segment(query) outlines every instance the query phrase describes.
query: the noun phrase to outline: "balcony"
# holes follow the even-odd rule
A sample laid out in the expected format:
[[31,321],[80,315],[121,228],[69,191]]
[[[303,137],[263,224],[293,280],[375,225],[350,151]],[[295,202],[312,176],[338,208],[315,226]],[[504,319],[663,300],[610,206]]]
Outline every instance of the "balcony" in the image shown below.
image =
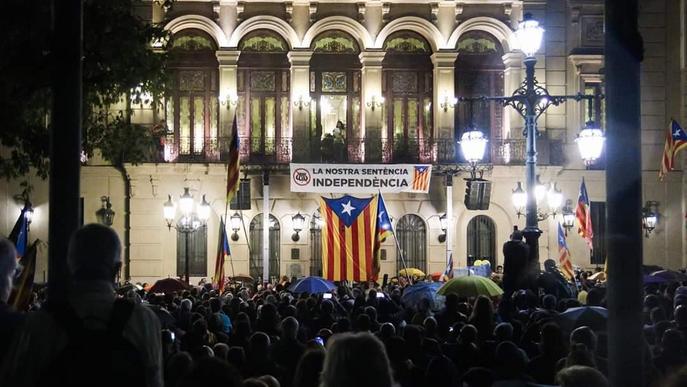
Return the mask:
[[[177,139],[173,136],[168,136],[162,140],[162,147],[153,156],[151,161],[160,162],[200,162],[207,163],[228,161],[231,142],[231,137],[207,138],[200,139],[182,138]],[[288,164],[291,160],[292,139],[287,137],[275,138],[261,138],[239,137],[239,155],[241,163],[246,164]]]
[[[239,153],[242,164],[284,165],[291,162],[330,163],[406,163],[451,164],[464,162],[459,146],[454,139],[410,139],[400,142],[387,139],[354,138],[336,142],[316,139],[282,137],[278,138],[261,138],[241,137]],[[227,137],[198,139],[182,138],[176,140],[173,135],[163,138],[158,149],[152,151],[149,162],[180,162],[221,163],[228,161],[231,138]],[[524,165],[526,157],[526,139],[490,139],[484,162],[496,165]],[[564,165],[562,141],[552,140],[545,136],[540,136],[537,141],[539,164],[544,165]]]

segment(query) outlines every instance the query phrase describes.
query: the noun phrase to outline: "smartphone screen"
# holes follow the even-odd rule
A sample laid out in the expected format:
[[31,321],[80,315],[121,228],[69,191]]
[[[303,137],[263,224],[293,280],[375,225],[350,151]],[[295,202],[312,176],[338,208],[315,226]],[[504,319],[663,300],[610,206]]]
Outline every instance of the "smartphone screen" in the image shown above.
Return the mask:
[[324,293],[323,295],[323,299],[330,299],[332,298],[332,294],[330,293]]
[[377,298],[383,298],[385,297],[384,293],[378,292],[376,295]]
[[314,339],[319,345],[324,346],[324,341],[322,337],[316,336]]

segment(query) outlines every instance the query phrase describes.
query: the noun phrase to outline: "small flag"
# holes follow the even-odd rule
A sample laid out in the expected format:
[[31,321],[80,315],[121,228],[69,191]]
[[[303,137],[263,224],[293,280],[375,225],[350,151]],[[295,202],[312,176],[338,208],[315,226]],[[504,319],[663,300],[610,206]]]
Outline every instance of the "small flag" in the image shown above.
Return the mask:
[[232,128],[232,139],[230,144],[228,165],[227,170],[227,202],[230,202],[239,187],[240,164],[239,161],[239,141],[237,125],[237,119],[235,114],[233,121]]
[[659,179],[662,180],[667,173],[673,170],[674,166],[675,157],[680,150],[687,148],[687,134],[675,120],[671,120],[671,123],[666,133],[666,137],[659,175]]
[[38,239],[32,245],[25,249],[25,253],[21,258],[19,262],[19,273],[15,280],[15,285],[13,289],[9,300],[9,304],[19,311],[23,311],[27,310],[33,289],[35,270]]
[[576,211],[576,218],[578,222],[578,233],[586,240],[590,250],[593,250],[593,231],[590,207],[590,203],[586,188],[585,182],[583,177],[580,189]]
[[559,222],[558,224],[558,237],[559,259],[559,263],[561,270],[568,280],[572,280],[574,277],[574,273],[572,265],[570,252],[568,248],[563,228]]
[[28,242],[29,226],[27,217],[27,213],[29,206],[27,203],[21,211],[19,216],[9,236],[9,240],[11,240],[15,245],[16,250],[19,257],[23,257],[25,254],[28,247]]
[[362,199],[346,195],[337,199],[330,199],[322,197],[320,201],[320,210],[324,224],[321,232],[322,238],[323,275],[327,279],[333,281],[340,281],[347,280],[356,282],[374,280],[374,251],[376,239],[377,212],[378,208],[377,196]]
[[426,192],[429,188],[430,177],[431,171],[430,166],[426,165],[414,165],[414,171],[412,185],[412,190]]
[[444,274],[446,276],[450,279],[453,278],[453,263],[452,252],[449,256],[449,260],[445,271]]
[[390,217],[387,210],[383,197],[380,192],[378,195],[377,221],[376,228],[376,240],[374,252],[373,269],[374,278],[377,278],[380,270],[381,250],[381,245],[387,238],[393,234],[393,230]]
[[215,273],[212,280],[213,286],[221,292],[224,288],[225,275],[224,274],[224,264],[227,259],[231,259],[231,253],[226,231],[225,222],[221,219],[220,222],[220,231],[218,251],[216,256]]

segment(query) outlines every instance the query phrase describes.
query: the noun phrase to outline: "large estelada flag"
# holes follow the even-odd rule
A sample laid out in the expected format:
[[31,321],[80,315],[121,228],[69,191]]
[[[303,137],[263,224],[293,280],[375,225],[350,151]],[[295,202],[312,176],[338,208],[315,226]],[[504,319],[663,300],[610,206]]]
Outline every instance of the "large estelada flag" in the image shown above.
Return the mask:
[[590,204],[585,182],[583,177],[581,184],[575,213],[578,224],[578,232],[580,236],[584,238],[588,245],[590,250],[593,250],[593,231],[591,215]]
[[378,205],[378,197],[374,196],[370,198],[358,198],[347,195],[337,199],[330,199],[322,197],[320,201],[320,210],[324,224],[322,228],[322,243],[323,275],[326,279],[333,281],[366,281],[375,279],[374,256],[377,237],[376,232]]
[[224,265],[226,260],[231,259],[231,252],[224,222],[222,218],[220,221],[220,229],[218,250],[216,258],[215,271],[212,281],[213,287],[217,288],[221,292],[224,288],[225,279],[224,270]]
[[664,146],[664,150],[659,171],[659,179],[662,180],[667,173],[673,170],[676,154],[687,147],[687,134],[675,120],[671,120],[670,125],[666,134],[666,138]]
[[559,259],[559,263],[562,273],[566,276],[568,280],[573,280],[574,274],[569,250],[567,244],[563,228],[559,222],[558,225],[558,239]]

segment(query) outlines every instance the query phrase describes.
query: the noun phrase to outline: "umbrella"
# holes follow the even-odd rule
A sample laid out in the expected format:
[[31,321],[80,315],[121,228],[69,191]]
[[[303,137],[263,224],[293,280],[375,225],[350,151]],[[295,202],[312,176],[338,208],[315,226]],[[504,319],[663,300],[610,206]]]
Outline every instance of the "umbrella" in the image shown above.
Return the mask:
[[608,316],[608,312],[606,308],[595,306],[587,306],[581,307],[570,308],[555,318],[563,331],[569,332],[578,327],[587,326],[594,330],[601,331],[605,330]]
[[436,294],[442,284],[438,282],[419,282],[405,288],[402,295],[401,300],[405,305],[416,309],[420,302],[424,299],[430,300],[430,307],[433,309],[437,309],[443,300],[443,296]]
[[301,279],[289,287],[289,291],[296,293],[325,293],[330,291],[336,289],[336,285],[320,277],[313,276],[309,276]]
[[415,268],[410,268],[406,269],[403,269],[399,271],[399,276],[407,276],[414,277],[412,276],[419,277],[424,277],[425,273],[419,269]]
[[169,293],[182,291],[188,289],[188,287],[185,283],[178,279],[174,278],[168,278],[159,280],[150,288],[150,292],[155,293]]
[[687,276],[683,273],[675,271],[669,270],[661,270],[655,272],[650,275],[652,276],[659,277],[664,279],[667,281],[678,282],[682,282],[687,280]]
[[234,281],[247,282],[253,283],[254,282],[254,278],[252,276],[244,274],[239,274],[233,277],[229,277]]
[[438,290],[438,294],[442,295],[455,294],[464,297],[476,297],[482,295],[490,297],[495,297],[503,294],[503,290],[489,278],[478,276],[461,276],[452,279],[447,282]]
[[655,284],[662,284],[670,281],[664,278],[659,276],[645,275],[643,277],[643,281],[644,285]]
[[137,284],[130,283],[126,283],[124,284],[118,288],[116,292],[119,294],[127,294],[130,290],[139,291],[143,289],[143,287]]

